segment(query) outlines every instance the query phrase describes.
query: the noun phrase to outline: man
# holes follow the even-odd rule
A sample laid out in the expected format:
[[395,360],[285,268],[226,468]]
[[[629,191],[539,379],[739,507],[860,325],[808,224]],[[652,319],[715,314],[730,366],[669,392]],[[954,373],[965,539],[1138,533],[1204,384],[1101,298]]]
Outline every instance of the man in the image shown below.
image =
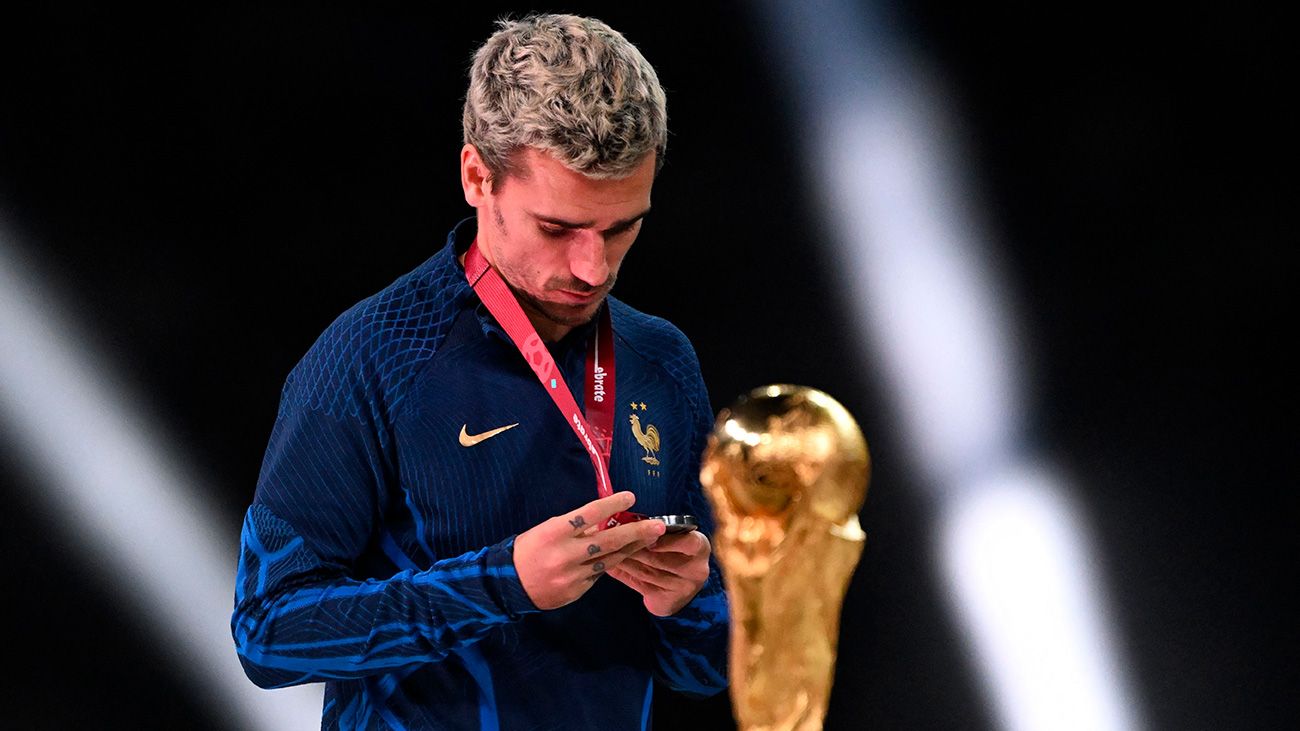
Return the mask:
[[[706,534],[711,525],[698,482],[699,459],[712,419],[696,356],[680,331],[606,296],[650,206],[650,191],[667,143],[664,95],[651,66],[623,36],[597,20],[547,14],[505,22],[475,55],[465,107],[461,175],[465,197],[477,214],[456,226],[440,253],[337,318],[288,376],[254,499],[244,524],[232,630],[247,675],[263,688],[326,681],[323,725],[328,728],[647,728],[654,677],[683,692],[706,695],[725,688],[727,607]],[[634,501],[639,513],[700,515],[702,531],[665,535],[665,522],[628,515]]]

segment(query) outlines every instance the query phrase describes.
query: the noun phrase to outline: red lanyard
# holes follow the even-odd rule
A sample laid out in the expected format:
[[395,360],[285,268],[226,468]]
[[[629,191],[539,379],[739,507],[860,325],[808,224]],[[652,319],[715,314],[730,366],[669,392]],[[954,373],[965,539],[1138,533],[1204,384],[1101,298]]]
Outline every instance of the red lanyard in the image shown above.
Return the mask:
[[[489,311],[510,337],[587,451],[595,470],[598,494],[603,498],[613,494],[608,467],[613,437],[613,418],[615,407],[615,365],[613,336],[608,304],[602,308],[597,330],[588,350],[586,376],[586,399],[590,420],[579,408],[553,358],[503,279],[482,255],[475,239],[465,255],[466,279]],[[636,514],[623,512],[612,517],[606,527],[641,519]]]

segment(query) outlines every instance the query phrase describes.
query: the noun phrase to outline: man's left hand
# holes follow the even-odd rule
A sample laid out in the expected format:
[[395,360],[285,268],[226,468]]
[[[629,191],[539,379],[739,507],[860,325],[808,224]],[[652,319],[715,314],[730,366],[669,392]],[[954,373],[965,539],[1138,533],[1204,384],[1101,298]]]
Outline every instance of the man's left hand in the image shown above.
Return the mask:
[[647,609],[656,616],[666,617],[676,613],[694,598],[708,578],[711,545],[707,537],[697,530],[686,533],[663,535],[655,545],[638,551],[607,571],[608,575],[630,587],[642,595]]

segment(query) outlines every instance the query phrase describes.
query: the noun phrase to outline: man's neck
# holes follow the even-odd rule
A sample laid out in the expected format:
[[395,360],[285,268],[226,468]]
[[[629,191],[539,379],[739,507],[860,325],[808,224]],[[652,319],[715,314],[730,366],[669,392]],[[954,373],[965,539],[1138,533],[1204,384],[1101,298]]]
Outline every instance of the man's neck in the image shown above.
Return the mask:
[[[542,341],[550,343],[557,342],[573,330],[575,326],[570,326],[557,323],[538,312],[528,304],[516,296],[515,298],[518,303]],[[463,270],[467,253],[458,254],[457,259]]]
[[573,330],[574,326],[563,325],[552,320],[537,312],[527,304],[516,297],[530,322],[543,342],[552,343],[557,342]]

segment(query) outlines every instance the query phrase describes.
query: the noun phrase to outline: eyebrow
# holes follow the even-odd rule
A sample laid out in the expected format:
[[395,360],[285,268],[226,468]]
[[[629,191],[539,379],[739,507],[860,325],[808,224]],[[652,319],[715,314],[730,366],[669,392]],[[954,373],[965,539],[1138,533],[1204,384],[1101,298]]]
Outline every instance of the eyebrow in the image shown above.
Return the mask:
[[[539,221],[567,229],[587,228],[594,225],[595,221],[574,222],[526,211],[531,216]],[[648,208],[638,214],[628,219],[617,221],[606,230],[614,230],[629,227],[647,215],[652,209]]]

